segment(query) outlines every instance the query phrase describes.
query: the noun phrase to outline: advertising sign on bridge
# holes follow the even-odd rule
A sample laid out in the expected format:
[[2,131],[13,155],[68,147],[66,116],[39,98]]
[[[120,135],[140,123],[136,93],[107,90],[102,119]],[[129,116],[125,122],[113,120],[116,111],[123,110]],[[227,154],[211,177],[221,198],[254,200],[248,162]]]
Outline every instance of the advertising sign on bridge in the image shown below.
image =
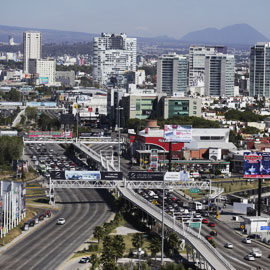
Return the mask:
[[101,180],[101,176],[100,171],[65,171],[65,179],[68,180]]
[[101,172],[101,179],[104,180],[112,181],[117,180],[122,180],[123,178],[123,173],[121,172]]
[[137,172],[129,172],[128,175],[129,180],[133,180],[138,181],[142,180],[149,181],[163,181],[164,175],[164,173],[162,172],[149,172],[139,171]]
[[29,137],[32,138],[72,138],[72,131],[29,131]]

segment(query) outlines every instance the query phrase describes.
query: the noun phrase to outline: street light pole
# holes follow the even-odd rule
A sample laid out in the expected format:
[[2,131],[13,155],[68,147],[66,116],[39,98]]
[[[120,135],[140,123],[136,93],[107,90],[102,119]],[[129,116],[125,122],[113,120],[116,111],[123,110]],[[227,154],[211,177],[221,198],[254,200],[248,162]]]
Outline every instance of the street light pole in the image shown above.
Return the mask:
[[118,169],[119,173],[121,170],[120,155],[120,150],[121,144],[120,139],[121,139],[120,135],[121,137],[120,122],[120,110],[124,109],[123,108],[119,106],[118,105],[117,111],[118,109]]

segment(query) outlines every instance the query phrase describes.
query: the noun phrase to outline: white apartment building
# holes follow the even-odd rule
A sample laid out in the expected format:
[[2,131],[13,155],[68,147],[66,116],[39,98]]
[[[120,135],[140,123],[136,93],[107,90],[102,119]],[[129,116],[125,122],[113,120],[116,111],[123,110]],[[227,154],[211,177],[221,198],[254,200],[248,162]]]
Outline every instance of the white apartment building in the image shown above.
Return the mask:
[[145,84],[145,80],[146,78],[145,74],[145,70],[137,70],[135,74],[135,85],[139,85],[140,86]]
[[157,93],[165,93],[168,95],[172,96],[176,94],[180,94],[184,95],[186,93],[187,89],[188,62],[187,58],[186,56],[178,55],[174,53],[166,54],[159,57],[157,64]]
[[27,74],[29,73],[29,60],[32,59],[41,59],[42,55],[42,45],[41,38],[42,40],[42,35],[40,32],[34,31],[28,31],[23,33],[23,37],[24,55],[24,73]]
[[227,47],[223,46],[199,46],[193,45],[195,46],[190,46],[189,51],[189,86],[193,87],[200,86],[204,85],[205,63],[205,56],[208,55],[214,55],[217,53],[221,53],[226,54],[227,52]]
[[36,79],[35,83],[37,84],[35,85],[41,85],[43,84],[48,86],[56,84],[55,83],[56,63],[57,62],[53,59],[30,59],[29,62],[29,73],[33,74],[34,78]]
[[100,37],[94,37],[93,50],[94,56],[93,60],[94,72],[94,77],[97,82],[102,85],[105,85],[110,82],[111,77],[115,77],[123,75],[126,72],[131,71],[136,72],[136,65],[137,43],[137,38],[127,38],[126,34],[122,33],[120,35],[114,34],[110,34],[102,33]]
[[205,56],[205,96],[234,96],[234,79],[235,77],[234,72],[235,64],[235,60],[233,55],[221,54],[209,55]]

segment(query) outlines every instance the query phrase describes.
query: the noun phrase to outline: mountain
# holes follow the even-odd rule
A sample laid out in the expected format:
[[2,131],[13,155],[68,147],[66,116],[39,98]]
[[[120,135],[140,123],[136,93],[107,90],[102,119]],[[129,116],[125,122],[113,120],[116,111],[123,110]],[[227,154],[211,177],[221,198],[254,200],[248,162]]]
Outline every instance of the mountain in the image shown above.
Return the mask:
[[6,43],[8,42],[8,38],[10,35],[13,36],[16,43],[21,43],[23,40],[23,33],[24,31],[33,30],[42,32],[42,39],[44,44],[47,43],[63,43],[65,42],[69,43],[86,42],[91,42],[94,36],[99,36],[98,34],[94,34],[81,32],[68,31],[56,30],[43,29],[33,28],[29,28],[13,26],[8,26],[0,25],[0,42],[4,42]]
[[213,28],[208,28],[198,31],[191,32],[187,34],[180,39],[181,42],[188,42],[196,44],[201,43],[228,44],[239,44],[252,45],[258,42],[264,42],[269,41],[269,39],[252,27],[247,24],[237,24],[228,26],[221,29]]

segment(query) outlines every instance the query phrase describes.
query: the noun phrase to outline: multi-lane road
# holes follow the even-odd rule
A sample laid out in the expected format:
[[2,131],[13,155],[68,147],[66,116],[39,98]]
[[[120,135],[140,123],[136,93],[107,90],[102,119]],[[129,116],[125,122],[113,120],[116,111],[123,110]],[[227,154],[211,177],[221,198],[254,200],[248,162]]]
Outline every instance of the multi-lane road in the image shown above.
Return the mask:
[[[106,191],[99,191],[87,189],[66,189],[64,190],[56,190],[56,194],[60,209],[50,220],[28,234],[21,240],[0,254],[0,269],[20,270],[39,269],[49,270],[56,269],[63,262],[85,241],[90,237],[94,229],[98,225],[102,225],[112,214],[110,206],[110,197]],[[59,217],[63,217],[67,220],[65,225],[56,225],[56,222]],[[60,146],[50,145],[49,147],[61,152]]]

